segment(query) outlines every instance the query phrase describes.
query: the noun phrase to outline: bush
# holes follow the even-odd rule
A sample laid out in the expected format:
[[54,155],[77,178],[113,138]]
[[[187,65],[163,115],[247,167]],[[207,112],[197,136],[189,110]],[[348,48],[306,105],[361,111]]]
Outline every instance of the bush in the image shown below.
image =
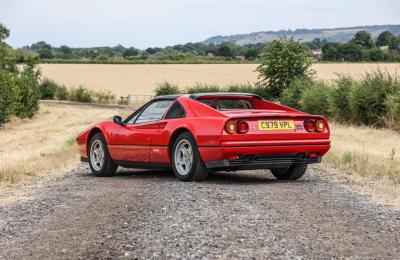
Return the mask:
[[353,87],[350,96],[350,106],[354,121],[362,124],[378,126],[384,126],[384,117],[387,113],[387,107],[385,104],[388,96],[395,93],[395,90],[400,88],[400,82],[397,77],[393,77],[387,72],[383,72],[379,70],[367,74],[361,79],[361,81]]
[[310,78],[306,77],[301,77],[292,81],[287,88],[283,91],[281,96],[279,100],[283,104],[292,108],[298,109],[302,109],[300,104],[299,102],[302,94],[304,90],[313,84],[313,82]]
[[224,90],[220,87],[217,85],[212,85],[201,83],[196,83],[195,85],[186,89],[186,93],[190,94],[197,93],[201,93],[218,92],[223,92]]
[[332,89],[331,94],[329,100],[329,111],[333,119],[339,122],[349,122],[352,118],[352,112],[350,106],[349,97],[353,87],[356,83],[355,80],[348,76],[339,75],[339,78],[335,81],[336,87]]
[[47,99],[51,100],[55,98],[59,85],[55,82],[54,81],[47,78],[46,78],[40,83],[39,87],[40,93],[40,98],[43,99]]
[[390,128],[395,130],[400,131],[400,89],[398,89],[395,93],[388,96],[386,101],[385,103],[385,107],[387,111],[386,115],[384,117],[384,121],[386,126]]
[[76,88],[71,88],[69,96],[69,99],[70,101],[81,102],[89,103],[93,101],[92,94],[89,90],[83,86],[80,86]]
[[9,121],[10,116],[12,115],[15,101],[16,100],[17,90],[12,74],[7,71],[0,68],[0,126]]
[[181,93],[181,92],[177,85],[170,83],[166,81],[160,83],[155,90],[156,97],[157,96],[168,95],[177,94]]
[[93,99],[95,103],[100,103],[104,104],[109,103],[114,103],[115,101],[115,95],[114,95],[109,91],[97,91],[92,93]]
[[315,82],[307,88],[305,88],[302,92],[300,100],[301,109],[307,113],[320,115],[329,116],[329,108],[328,99],[331,91],[330,87],[321,81],[317,81],[319,82]]
[[301,77],[309,77],[309,71],[312,61],[310,53],[307,47],[299,42],[292,39],[281,39],[279,40],[275,40],[267,44],[262,55],[262,63],[257,67],[257,71],[259,74],[258,78],[261,80],[258,84],[266,87],[267,95],[271,98],[279,98],[284,90],[285,90],[294,79]]
[[55,97],[58,100],[68,100],[69,96],[69,93],[67,88],[63,85],[59,86],[58,86],[56,90]]
[[18,92],[17,99],[15,107],[15,113],[17,117],[24,118],[32,118],[36,113],[39,109],[40,90],[39,89],[39,79],[40,73],[34,69],[34,65],[28,64],[24,68],[17,79]]

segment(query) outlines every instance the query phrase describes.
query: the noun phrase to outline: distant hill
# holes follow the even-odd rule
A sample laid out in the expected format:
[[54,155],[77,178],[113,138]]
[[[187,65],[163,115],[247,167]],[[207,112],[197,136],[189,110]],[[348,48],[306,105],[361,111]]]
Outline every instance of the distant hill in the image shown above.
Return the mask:
[[282,37],[292,37],[304,41],[311,41],[315,38],[325,39],[329,41],[338,42],[346,42],[352,38],[352,37],[357,31],[364,30],[368,31],[375,38],[382,32],[388,30],[396,35],[400,35],[400,25],[373,25],[371,26],[363,26],[328,29],[301,29],[291,30],[269,31],[255,32],[247,34],[239,34],[227,36],[220,36],[220,35],[211,37],[205,40],[204,43],[210,43],[219,44],[223,42],[232,42],[239,45],[261,43],[270,41]]

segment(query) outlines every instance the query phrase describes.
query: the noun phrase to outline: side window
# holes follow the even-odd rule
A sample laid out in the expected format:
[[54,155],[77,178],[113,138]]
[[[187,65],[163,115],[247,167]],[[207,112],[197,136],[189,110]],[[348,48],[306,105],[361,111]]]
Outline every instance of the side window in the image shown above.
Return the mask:
[[174,100],[159,100],[161,101],[156,101],[152,103],[148,106],[141,112],[133,123],[144,123],[148,122],[157,121],[161,119],[166,111],[173,101]]
[[185,112],[184,108],[182,106],[177,100],[171,107],[167,113],[165,117],[165,119],[180,118],[184,117],[186,113]]

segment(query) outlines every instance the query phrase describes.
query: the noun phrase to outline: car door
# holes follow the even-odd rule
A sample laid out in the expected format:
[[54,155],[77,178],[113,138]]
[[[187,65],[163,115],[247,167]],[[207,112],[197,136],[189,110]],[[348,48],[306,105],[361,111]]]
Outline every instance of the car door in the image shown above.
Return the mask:
[[136,162],[147,163],[150,159],[150,147],[154,136],[159,134],[160,122],[165,112],[173,101],[171,100],[155,100],[151,102],[138,113],[127,121],[125,126],[123,125],[109,135],[109,150],[112,158],[117,161]]

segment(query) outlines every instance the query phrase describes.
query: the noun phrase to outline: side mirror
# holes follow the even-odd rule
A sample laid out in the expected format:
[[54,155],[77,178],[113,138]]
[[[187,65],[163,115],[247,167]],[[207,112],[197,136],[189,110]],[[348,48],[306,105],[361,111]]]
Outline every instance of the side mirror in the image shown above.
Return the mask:
[[123,121],[121,117],[116,115],[116,116],[113,117],[113,121],[114,123],[119,125],[123,125]]

